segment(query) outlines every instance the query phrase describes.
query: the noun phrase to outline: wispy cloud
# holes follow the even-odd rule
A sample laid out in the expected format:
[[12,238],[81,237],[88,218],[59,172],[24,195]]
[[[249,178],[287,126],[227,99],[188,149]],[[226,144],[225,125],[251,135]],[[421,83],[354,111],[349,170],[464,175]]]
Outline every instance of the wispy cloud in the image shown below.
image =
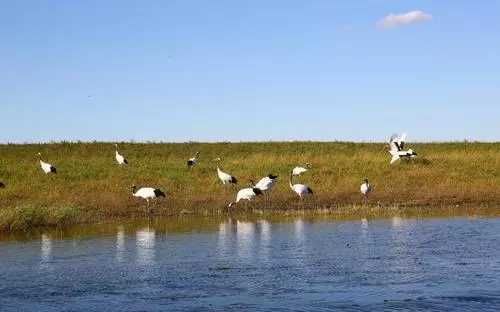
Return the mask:
[[432,15],[419,10],[416,10],[405,13],[399,14],[390,14],[386,16],[377,22],[377,27],[382,29],[386,29],[398,27],[420,22],[428,21],[432,19]]

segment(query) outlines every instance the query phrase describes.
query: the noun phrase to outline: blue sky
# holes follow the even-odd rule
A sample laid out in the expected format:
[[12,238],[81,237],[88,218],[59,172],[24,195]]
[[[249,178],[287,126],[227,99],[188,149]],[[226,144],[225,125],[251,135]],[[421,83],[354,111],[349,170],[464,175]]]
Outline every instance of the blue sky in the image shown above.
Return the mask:
[[[494,141],[500,140],[500,18],[500,1],[427,1],[374,0],[370,1],[185,1],[1,1],[0,6],[0,125],[0,142],[13,142],[63,140],[153,140],[172,141],[327,140],[382,141],[393,132],[407,131],[411,140],[423,141],[472,139]],[[418,10],[431,18],[389,28],[380,27],[381,20],[389,14],[401,14]]]

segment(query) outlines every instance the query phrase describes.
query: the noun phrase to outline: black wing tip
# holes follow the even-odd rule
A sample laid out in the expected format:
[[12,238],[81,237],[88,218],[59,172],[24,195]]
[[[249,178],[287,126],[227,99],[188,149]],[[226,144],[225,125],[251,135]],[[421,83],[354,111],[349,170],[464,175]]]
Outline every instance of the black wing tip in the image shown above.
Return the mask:
[[52,166],[50,169],[50,172],[55,173],[57,173],[57,169],[56,168]]
[[159,189],[155,189],[154,192],[156,197],[166,197],[166,194],[162,191]]
[[2,182],[0,182],[0,188],[5,188],[5,184]]
[[257,188],[253,188],[253,192],[257,195],[262,195],[263,193],[261,189]]
[[231,179],[230,183],[235,184],[239,183],[238,182],[237,178],[236,178],[232,176]]
[[278,178],[278,176],[273,174],[269,174],[268,177],[269,178],[273,180],[274,180]]
[[309,194],[314,194],[313,190],[309,187],[308,186],[307,190]]

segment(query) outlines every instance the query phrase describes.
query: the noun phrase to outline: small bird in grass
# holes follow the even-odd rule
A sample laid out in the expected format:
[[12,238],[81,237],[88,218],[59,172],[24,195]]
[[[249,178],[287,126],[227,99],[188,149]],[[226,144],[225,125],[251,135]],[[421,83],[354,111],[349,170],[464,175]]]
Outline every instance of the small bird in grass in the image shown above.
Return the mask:
[[118,164],[121,165],[126,165],[128,164],[128,160],[122,155],[119,153],[118,148],[118,144],[115,144],[115,158]]
[[257,182],[254,187],[258,188],[259,189],[263,192],[266,192],[271,190],[277,182],[278,176],[273,174],[269,174],[269,175],[263,178]]
[[195,156],[191,158],[187,161],[187,165],[189,169],[193,168],[197,163],[198,159],[200,153],[198,152],[196,152]]
[[313,166],[309,163],[307,163],[303,166],[305,167],[299,166],[295,167],[292,172],[293,175],[295,176],[299,176],[304,173],[311,169],[312,167]]
[[141,198],[146,200],[147,204],[148,212],[149,208],[150,200],[161,197],[165,198],[166,194],[161,190],[157,188],[147,187],[142,187],[138,189],[134,184],[131,189],[132,189],[132,195],[135,197]]
[[312,189],[306,185],[302,184],[293,184],[293,169],[290,174],[289,184],[291,189],[302,199],[306,196],[308,195],[312,195],[313,193]]
[[[233,184],[233,185],[238,183],[238,180],[233,176],[221,170],[219,165],[217,165],[217,173],[218,177],[224,185],[229,184]],[[217,162],[219,163],[223,160],[221,158],[217,158],[213,160]]]
[[368,196],[372,191],[372,187],[369,183],[368,179],[366,177],[360,187],[360,191],[362,194],[366,202],[367,198],[368,200]]
[[390,164],[394,163],[398,160],[402,158],[406,159],[410,159],[416,157],[417,153],[412,150],[413,149],[403,150],[405,145],[406,137],[406,133],[401,134],[403,135],[393,134],[390,139],[389,142],[390,149],[389,152],[392,156]]
[[55,167],[49,163],[46,162],[42,160],[42,155],[40,152],[36,155],[38,155],[41,169],[42,169],[45,174],[54,173],[54,174],[58,172],[57,171]]
[[255,187],[251,186],[252,187],[245,188],[238,191],[235,202],[231,202],[228,206],[228,208],[229,208],[240,202],[242,200],[252,201],[255,197],[263,194],[261,190]]

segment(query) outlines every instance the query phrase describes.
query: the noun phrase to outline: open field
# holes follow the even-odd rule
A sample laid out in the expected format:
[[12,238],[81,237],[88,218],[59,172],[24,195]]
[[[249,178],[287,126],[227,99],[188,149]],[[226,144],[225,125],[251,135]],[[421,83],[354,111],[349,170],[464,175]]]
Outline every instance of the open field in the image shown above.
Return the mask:
[[[0,229],[9,231],[44,225],[65,225],[144,215],[146,203],[131,196],[130,185],[159,187],[167,192],[167,198],[154,203],[153,210],[154,215],[174,215],[185,214],[216,215],[228,213],[227,204],[233,200],[238,189],[247,186],[249,179],[257,180],[270,173],[279,174],[280,180],[268,199],[264,195],[251,204],[234,206],[232,213],[239,211],[278,214],[311,209],[334,213],[354,211],[376,214],[387,209],[413,209],[417,207],[442,207],[459,206],[500,208],[500,143],[462,143],[410,144],[419,154],[418,160],[390,165],[386,144],[294,142],[290,143],[222,143],[148,144],[126,143],[120,144],[120,150],[131,163],[125,167],[117,166],[114,157],[114,146],[110,143],[71,143],[20,145],[0,145],[0,180],[7,186],[0,190]],[[291,168],[306,162],[312,163],[314,169],[295,180],[308,185],[316,192],[313,197],[300,202],[288,187],[288,174]],[[216,165],[211,159],[223,157],[222,169],[239,178],[239,187],[222,186],[216,175]],[[358,189],[364,177],[368,177],[375,188],[368,204],[364,205]],[[46,160],[58,168],[57,175],[46,175],[40,170],[36,152],[42,152]],[[187,169],[185,161],[197,151],[201,153],[199,165],[192,170]]]

